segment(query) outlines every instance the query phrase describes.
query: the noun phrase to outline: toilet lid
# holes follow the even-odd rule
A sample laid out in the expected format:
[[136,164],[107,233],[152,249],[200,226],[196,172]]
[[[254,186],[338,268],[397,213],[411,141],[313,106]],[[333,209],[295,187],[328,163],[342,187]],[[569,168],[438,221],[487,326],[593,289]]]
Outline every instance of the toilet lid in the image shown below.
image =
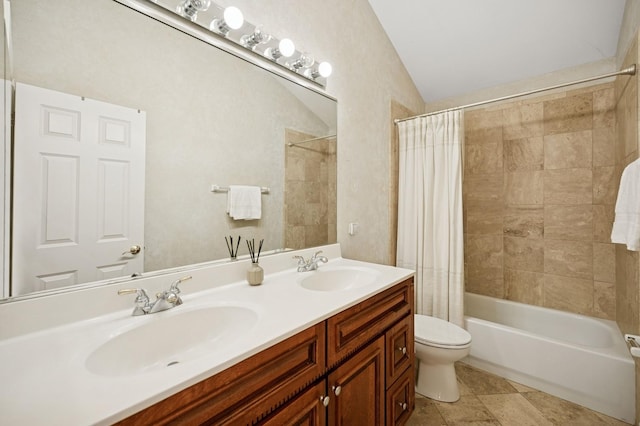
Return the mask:
[[416,314],[414,317],[414,324],[415,328],[414,332],[416,341],[425,344],[433,344],[441,346],[462,346],[471,343],[471,335],[464,329],[456,325],[441,319],[429,316]]

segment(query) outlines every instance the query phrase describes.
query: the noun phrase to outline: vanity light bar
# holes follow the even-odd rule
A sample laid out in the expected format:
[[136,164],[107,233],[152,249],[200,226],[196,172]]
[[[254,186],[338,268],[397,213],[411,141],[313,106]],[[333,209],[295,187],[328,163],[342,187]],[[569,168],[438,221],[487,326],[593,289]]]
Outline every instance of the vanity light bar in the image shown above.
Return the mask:
[[327,62],[318,62],[309,53],[296,50],[293,42],[285,38],[280,40],[265,32],[261,25],[255,25],[245,21],[242,13],[237,7],[231,6],[224,8],[209,0],[145,0],[162,7],[206,29],[212,33],[267,59],[277,65],[323,87],[326,86],[327,78],[332,74],[332,66]]

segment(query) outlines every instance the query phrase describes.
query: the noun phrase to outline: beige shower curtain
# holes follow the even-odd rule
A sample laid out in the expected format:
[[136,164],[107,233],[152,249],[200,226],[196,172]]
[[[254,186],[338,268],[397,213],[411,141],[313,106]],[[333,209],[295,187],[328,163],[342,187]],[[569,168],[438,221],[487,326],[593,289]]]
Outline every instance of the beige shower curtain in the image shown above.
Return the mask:
[[397,266],[415,270],[416,313],[439,317],[462,327],[463,321],[464,270],[462,194],[463,142],[463,112],[459,110],[399,122],[399,180]]

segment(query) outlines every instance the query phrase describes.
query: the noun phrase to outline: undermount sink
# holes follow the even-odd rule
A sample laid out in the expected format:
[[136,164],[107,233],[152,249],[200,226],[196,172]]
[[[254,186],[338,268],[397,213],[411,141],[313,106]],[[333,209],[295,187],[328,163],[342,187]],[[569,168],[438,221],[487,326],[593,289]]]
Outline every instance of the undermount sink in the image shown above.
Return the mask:
[[87,369],[96,374],[106,376],[123,376],[159,370],[199,357],[224,345],[228,345],[239,338],[258,321],[258,314],[249,308],[238,306],[215,306],[178,312],[171,310],[160,314],[153,314],[143,317],[132,317],[131,321],[142,319],[145,323],[108,340],[91,353],[86,361]]
[[345,267],[325,268],[319,267],[318,270],[310,272],[308,276],[302,278],[299,282],[302,287],[309,290],[320,291],[341,291],[354,289],[372,284],[378,276],[378,272],[372,269],[361,267]]

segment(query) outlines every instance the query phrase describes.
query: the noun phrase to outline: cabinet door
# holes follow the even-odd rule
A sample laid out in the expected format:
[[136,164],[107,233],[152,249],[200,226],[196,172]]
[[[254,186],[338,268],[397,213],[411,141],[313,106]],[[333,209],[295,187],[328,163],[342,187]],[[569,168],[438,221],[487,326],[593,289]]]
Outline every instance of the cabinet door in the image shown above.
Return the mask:
[[326,380],[322,381],[306,390],[292,401],[258,424],[262,426],[326,426],[326,415],[327,409],[325,404],[328,404],[330,400],[326,393]]
[[386,392],[386,426],[404,425],[409,418],[414,408],[415,402],[415,377],[413,369],[407,369],[390,388]]
[[413,330],[414,324],[412,315],[406,317],[391,328],[385,333],[386,347],[386,385],[388,389],[401,374],[414,365],[414,334]]
[[328,376],[328,389],[331,399],[328,412],[329,420],[329,425],[343,425],[347,426],[358,425],[384,425],[384,407],[385,401],[384,394],[384,336],[381,336],[355,354],[352,358],[347,360]]

